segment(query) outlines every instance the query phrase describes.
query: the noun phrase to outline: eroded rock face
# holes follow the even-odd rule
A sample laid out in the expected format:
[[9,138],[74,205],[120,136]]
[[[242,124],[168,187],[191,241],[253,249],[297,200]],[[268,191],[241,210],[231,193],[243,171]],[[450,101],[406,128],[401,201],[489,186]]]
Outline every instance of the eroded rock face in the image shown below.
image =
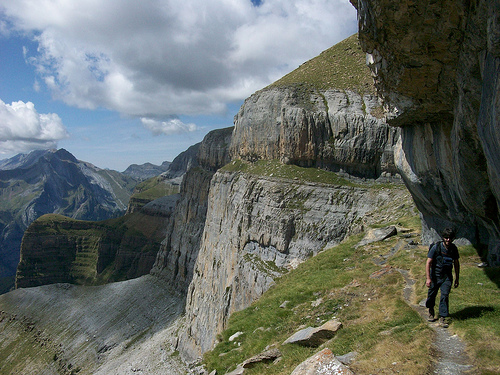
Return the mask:
[[210,183],[213,173],[200,168],[190,170],[185,174],[181,188],[180,197],[171,220],[168,224],[166,237],[162,242],[155,263],[150,273],[161,278],[169,285],[180,291],[185,293],[192,279],[194,264],[197,258],[206,217],[208,194]]
[[21,246],[21,256],[16,275],[16,288],[24,288],[56,283],[72,283],[80,285],[92,285],[101,283],[135,278],[149,273],[155,261],[161,239],[164,235],[164,227],[169,215],[168,211],[159,212],[152,208],[147,212],[138,212],[124,216],[121,220],[96,222],[72,220],[59,215],[46,215],[33,222],[25,232]]
[[167,234],[161,245],[156,261],[151,271],[153,275],[161,277],[171,286],[185,294],[193,276],[194,264],[197,258],[205,223],[207,212],[208,196],[211,180],[216,170],[229,162],[228,146],[231,140],[232,128],[211,131],[196,148],[197,154],[194,158],[196,167],[189,169],[184,176],[181,187],[180,197],[176,204],[172,218],[168,224]]
[[431,1],[353,0],[359,15],[359,37],[363,48],[368,54],[368,64],[374,74],[377,87],[386,107],[390,124],[401,127],[401,143],[397,146],[396,163],[424,218],[424,228],[428,229],[426,236],[430,242],[433,232],[451,224],[459,228],[459,235],[475,243],[489,245],[488,261],[492,264],[499,264],[500,217],[499,213],[500,191],[500,128],[499,124],[500,92],[500,24],[500,4],[498,0],[462,1]]
[[334,90],[304,92],[303,88],[290,86],[288,87],[272,87],[259,91],[246,100],[235,118],[235,127],[231,144],[231,157],[247,160],[277,159],[283,162],[303,166],[314,166],[336,171],[342,170],[350,174],[364,177],[375,178],[384,172],[395,174],[396,170],[393,157],[393,148],[397,141],[399,130],[388,126],[383,119],[378,117],[382,106],[374,95],[361,95],[355,92]]
[[399,205],[395,203],[404,191],[396,189],[372,189],[359,186],[342,186],[311,183],[219,170],[211,181],[206,220],[199,253],[195,265],[193,279],[189,287],[186,306],[186,320],[190,326],[180,336],[179,349],[187,359],[193,360],[212,347],[216,336],[225,326],[230,314],[248,306],[274,284],[274,279],[286,270],[321,250],[326,244],[333,245],[339,242],[348,234],[360,229],[368,213],[385,205]]

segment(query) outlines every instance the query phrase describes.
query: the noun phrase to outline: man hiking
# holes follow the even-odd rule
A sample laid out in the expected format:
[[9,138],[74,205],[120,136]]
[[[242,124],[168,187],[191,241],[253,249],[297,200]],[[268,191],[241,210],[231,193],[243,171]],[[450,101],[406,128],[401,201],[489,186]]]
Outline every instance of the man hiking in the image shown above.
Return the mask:
[[435,312],[434,308],[438,290],[441,291],[439,306],[439,322],[442,327],[447,328],[448,326],[447,318],[449,315],[449,295],[453,281],[452,269],[455,269],[455,276],[454,287],[457,288],[459,284],[459,275],[460,269],[458,249],[452,242],[455,238],[455,231],[450,228],[446,228],[442,233],[442,240],[430,246],[426,266],[426,284],[428,288],[428,294],[426,302],[426,306],[429,310],[429,321],[435,321]]

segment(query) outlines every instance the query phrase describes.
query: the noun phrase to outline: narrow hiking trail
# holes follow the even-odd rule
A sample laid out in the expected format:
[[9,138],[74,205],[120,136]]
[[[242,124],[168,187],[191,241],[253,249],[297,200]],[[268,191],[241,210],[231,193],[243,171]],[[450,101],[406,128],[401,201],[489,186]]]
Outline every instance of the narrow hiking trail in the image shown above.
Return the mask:
[[[435,331],[433,346],[433,354],[435,358],[434,366],[431,373],[441,375],[468,375],[476,373],[477,369],[473,365],[466,351],[466,346],[458,336],[450,331],[450,328],[444,328],[440,327],[437,321],[427,323]],[[403,293],[405,301],[427,321],[428,310],[422,303],[418,305],[412,303],[414,291],[415,280],[411,278],[407,270],[396,269],[404,278],[406,283]]]

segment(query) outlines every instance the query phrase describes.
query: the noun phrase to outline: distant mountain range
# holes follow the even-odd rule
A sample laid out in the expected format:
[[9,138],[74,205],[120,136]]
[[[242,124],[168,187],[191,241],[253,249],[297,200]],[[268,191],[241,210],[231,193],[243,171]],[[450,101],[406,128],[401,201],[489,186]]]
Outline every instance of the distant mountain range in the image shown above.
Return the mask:
[[148,179],[159,175],[165,172],[170,168],[171,162],[165,161],[159,166],[151,163],[140,164],[142,165],[134,164],[131,165],[122,173],[133,178],[140,181]]
[[64,149],[34,151],[28,154],[20,154],[9,159],[0,160],[0,278],[6,278],[13,280],[19,260],[20,245],[25,229],[37,218],[48,213],[56,213],[75,219],[97,221],[117,217],[125,212],[132,192],[138,181],[167,170],[170,163],[166,162],[159,166],[148,164],[131,166],[123,173],[111,170],[101,169],[89,163],[78,160],[70,153]]

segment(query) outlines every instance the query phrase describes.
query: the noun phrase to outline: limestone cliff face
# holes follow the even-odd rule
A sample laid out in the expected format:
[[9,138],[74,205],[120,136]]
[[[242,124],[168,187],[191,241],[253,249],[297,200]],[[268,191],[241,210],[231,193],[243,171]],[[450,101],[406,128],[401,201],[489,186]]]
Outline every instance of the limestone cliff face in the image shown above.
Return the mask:
[[316,90],[304,91],[302,87],[271,87],[254,94],[246,100],[235,118],[235,127],[231,145],[231,153],[233,157],[249,160],[276,159],[292,164],[325,168],[335,171],[344,171],[353,175],[374,178],[378,177],[383,173],[396,174],[396,169],[393,156],[393,148],[396,143],[399,131],[388,126],[380,116],[381,106],[376,96],[347,90]]
[[398,2],[397,10],[386,0],[352,0],[359,13],[359,36],[363,48],[368,54],[368,61],[376,80],[376,84],[387,111],[390,124],[401,127],[402,136],[396,152],[397,164],[424,218],[428,239],[432,238],[432,233],[451,223],[459,228],[459,235],[473,242],[490,246],[488,259],[491,264],[500,264],[500,128],[499,124],[500,94],[500,24],[500,5],[497,0],[463,1],[442,1]]
[[92,285],[101,283],[135,278],[149,273],[155,261],[161,239],[165,235],[164,227],[169,215],[167,210],[150,207],[149,209],[127,215],[121,218],[107,221],[95,222],[74,220],[58,215],[46,215],[33,222],[25,232],[21,246],[21,256],[16,275],[16,289],[56,283],[72,283],[82,285]]
[[360,186],[343,186],[314,183],[219,170],[211,180],[206,222],[201,244],[187,298],[186,311],[187,331],[181,334],[179,348],[188,359],[194,359],[213,347],[216,335],[224,328],[231,313],[247,307],[274,283],[274,278],[320,250],[327,244],[333,245],[341,241],[347,234],[360,230],[366,216],[370,211],[394,202],[401,190],[376,189]]
[[229,162],[228,146],[231,138],[232,128],[211,131],[197,147],[197,153],[195,158],[197,167],[188,170],[183,179],[180,191],[180,196],[171,219],[168,224],[167,233],[160,247],[156,261],[152,269],[151,273],[164,279],[170,285],[179,291],[185,293],[193,277],[194,264],[197,258],[203,231],[205,224],[210,183],[216,169]]
[[231,159],[229,152],[229,145],[231,142],[234,127],[227,127],[229,128],[220,129],[211,132],[207,134],[202,142],[201,142],[197,156],[197,160],[199,165],[206,170],[211,171],[215,171],[228,163]]

